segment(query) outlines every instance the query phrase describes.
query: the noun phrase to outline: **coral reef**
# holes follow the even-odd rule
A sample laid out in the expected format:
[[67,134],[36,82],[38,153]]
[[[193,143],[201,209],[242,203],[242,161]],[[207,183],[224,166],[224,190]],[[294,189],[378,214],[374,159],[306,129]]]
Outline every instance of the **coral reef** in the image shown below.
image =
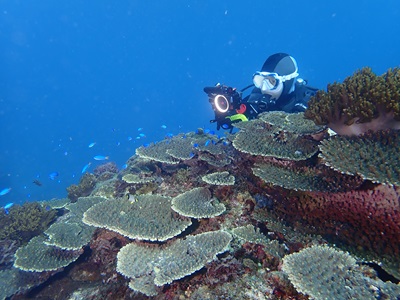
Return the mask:
[[171,208],[171,198],[155,195],[141,195],[131,199],[112,199],[104,201],[92,207],[84,213],[83,222],[88,225],[104,228],[115,231],[123,235],[133,239],[156,241],[164,241],[173,237],[181,233],[186,228],[191,225],[190,219],[183,217],[174,214]]
[[118,173],[118,168],[115,162],[109,162],[98,166],[93,170],[93,174],[99,178],[101,178],[102,181],[110,179],[113,175]]
[[154,178],[150,177],[142,177],[138,174],[127,174],[123,176],[122,179],[123,180],[128,183],[148,183],[154,181]]
[[161,286],[191,274],[200,269],[207,263],[215,259],[217,254],[221,253],[226,251],[231,239],[231,235],[223,231],[214,231],[186,237],[184,240],[178,240],[171,244],[163,248],[148,246],[141,246],[134,243],[129,244],[121,249],[117,256],[118,260],[117,265],[117,271],[127,277],[131,278],[130,285],[132,289],[137,290],[151,296],[157,295],[157,291],[154,285]]
[[93,190],[96,184],[97,180],[96,176],[94,174],[86,173],[81,177],[79,184],[77,185],[74,184],[68,187],[67,190],[68,194],[68,198],[72,200],[72,201],[76,201],[79,197],[83,197],[91,195],[90,194]]
[[14,267],[25,271],[38,272],[57,270],[58,269],[66,266],[77,259],[82,253],[82,251],[77,251],[63,250],[57,247],[46,245],[45,242],[46,238],[42,236],[38,236],[31,239],[27,245],[20,248],[16,251],[15,258]]
[[53,199],[45,201],[40,201],[39,203],[45,208],[50,207],[48,208],[56,209],[60,209],[64,207],[72,201],[68,198],[62,198],[60,199]]
[[252,243],[259,244],[268,244],[269,242],[265,235],[264,235],[260,232],[259,228],[255,228],[254,226],[249,224],[249,225],[233,228],[231,231],[232,234],[237,237],[241,239]]
[[[332,181],[330,176],[328,178],[329,171],[325,170],[321,168],[317,169],[303,166],[298,166],[294,164],[281,164],[274,162],[268,162],[260,164],[255,164],[255,167],[251,169],[255,175],[267,183],[277,186],[296,191],[337,191],[346,189],[346,186],[341,185],[342,181],[338,179],[345,176],[332,171],[331,175],[336,177],[336,181]],[[354,180],[354,184],[352,187],[357,184],[357,180]],[[347,178],[349,182],[352,179]]]
[[315,299],[377,299],[383,297],[394,299],[400,295],[400,287],[392,283],[386,283],[378,279],[375,279],[365,276],[356,263],[356,259],[345,252],[336,250],[333,248],[325,246],[313,246],[296,253],[288,255],[283,259],[283,271],[288,275],[291,282],[299,292],[306,294]]
[[281,130],[301,135],[314,135],[324,130],[326,127],[317,125],[312,121],[304,117],[304,113],[296,113],[290,114],[280,111],[272,111],[270,112],[265,112],[258,115],[259,119],[270,125],[275,129],[277,134]]
[[223,213],[226,209],[224,204],[219,202],[217,198],[213,197],[208,189],[200,187],[201,188],[195,188],[191,190],[177,196],[172,199],[172,209],[181,215],[188,217],[195,218],[208,218],[217,216]]
[[14,255],[19,245],[18,241],[7,239],[4,239],[0,240],[0,270],[8,267],[12,265],[14,261]]
[[334,136],[329,139],[322,141],[320,147],[321,152],[320,156],[327,165],[335,169],[348,174],[354,175],[358,174],[364,179],[368,179],[374,182],[389,184],[400,186],[400,166],[398,162],[400,161],[400,136],[398,131],[389,130],[387,131],[370,132],[356,137],[338,136]]
[[8,239],[17,241],[20,243],[25,243],[31,239],[32,237],[41,233],[48,227],[51,222],[55,220],[57,212],[52,209],[47,209],[38,203],[30,203],[28,202],[22,205],[15,205],[9,209],[9,214],[0,214],[0,240]]
[[313,192],[303,193],[296,195],[289,195],[281,199],[280,203],[275,203],[276,210],[282,211],[282,215],[285,214],[285,219],[293,223],[300,221],[317,229],[319,233],[329,237],[334,241],[338,243],[343,243],[357,247],[372,250],[380,255],[387,254],[397,257],[400,255],[400,244],[395,241],[400,241],[400,192],[399,188],[386,185],[378,185],[371,189],[334,193]]
[[[398,284],[400,280],[400,190],[398,176],[398,130],[370,133],[357,137],[329,137],[325,129],[314,125],[301,114],[275,112],[261,115],[259,119],[236,124],[240,131],[221,138],[206,130],[169,137],[163,141],[144,147],[128,160],[127,168],[116,174],[111,171],[84,175],[85,185],[74,187],[73,202],[66,198],[38,203],[42,213],[55,206],[58,218],[50,227],[44,226],[35,233],[36,237],[26,246],[8,238],[0,240],[0,253],[4,254],[0,266],[0,285],[10,284],[3,297],[55,299],[148,299],[148,295],[155,299],[294,299],[323,298],[321,290],[327,282],[331,284],[323,290],[335,292],[343,284],[342,273],[347,278],[342,296],[358,290],[369,298],[399,298]],[[36,290],[31,288],[52,276],[52,281]],[[322,245],[335,245],[349,254]],[[308,271],[303,277],[307,284],[298,276],[303,269]],[[15,266],[30,272],[11,267],[15,251]],[[233,178],[231,186],[223,180]],[[282,270],[282,266],[293,283],[294,287]],[[317,280],[308,280],[309,276],[318,276]],[[333,279],[324,275],[333,272]]]
[[400,68],[389,69],[385,74],[378,76],[373,73],[371,69],[366,67],[356,72],[351,76],[347,77],[342,83],[335,83],[328,85],[327,92],[320,90],[315,96],[311,98],[308,104],[308,108],[305,112],[305,117],[310,119],[319,125],[327,125],[336,132],[341,135],[356,135],[367,132],[369,130],[400,129]]
[[278,126],[272,125],[260,119],[257,119],[246,122],[236,124],[235,127],[239,127],[241,129],[235,136],[233,142],[234,147],[241,152],[248,153],[253,155],[273,157],[282,159],[297,160],[304,160],[313,156],[318,151],[318,147],[316,141],[295,133],[284,130]]
[[59,222],[52,225],[44,232],[48,238],[43,242],[47,245],[55,246],[64,250],[79,250],[90,241],[92,236],[94,232],[94,228],[81,223],[73,223]]
[[223,172],[217,172],[205,175],[202,178],[202,180],[209,184],[216,185],[234,185],[235,183],[235,178],[234,176],[229,174],[229,172],[225,171]]

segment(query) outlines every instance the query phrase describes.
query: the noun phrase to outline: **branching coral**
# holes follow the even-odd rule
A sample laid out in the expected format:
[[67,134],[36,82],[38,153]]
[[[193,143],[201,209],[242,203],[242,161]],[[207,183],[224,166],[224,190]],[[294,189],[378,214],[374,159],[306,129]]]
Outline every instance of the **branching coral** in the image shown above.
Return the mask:
[[68,194],[68,198],[72,200],[72,201],[76,201],[79,197],[83,197],[91,195],[90,194],[93,190],[96,184],[97,180],[95,175],[89,173],[85,173],[81,178],[78,186],[74,184],[68,187],[67,190]]
[[56,210],[47,210],[38,203],[26,203],[22,206],[16,205],[11,208],[8,215],[4,214],[0,214],[0,239],[10,239],[22,242],[26,242],[30,240],[30,238],[43,232],[56,217]]
[[316,95],[310,99],[308,108],[305,113],[306,118],[312,119],[317,125],[327,125],[337,133],[343,135],[357,135],[370,130],[374,131],[389,128],[400,129],[400,68],[389,69],[385,74],[379,76],[375,75],[370,68],[364,68],[344,80],[343,83],[335,83],[328,85],[327,92],[323,91],[318,91]]

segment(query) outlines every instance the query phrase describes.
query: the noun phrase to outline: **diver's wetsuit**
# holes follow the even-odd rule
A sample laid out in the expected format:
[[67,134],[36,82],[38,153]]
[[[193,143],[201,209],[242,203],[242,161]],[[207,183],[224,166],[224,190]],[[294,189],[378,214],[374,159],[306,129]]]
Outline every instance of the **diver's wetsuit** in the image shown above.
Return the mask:
[[296,81],[294,91],[288,94],[282,96],[277,99],[271,100],[271,96],[266,94],[262,94],[260,88],[254,88],[250,94],[242,100],[242,103],[246,105],[247,108],[245,114],[248,119],[252,119],[256,118],[259,114],[268,111],[284,111],[289,113],[304,112],[307,107],[307,104],[311,96],[315,95],[318,89],[311,87],[306,85],[305,81]]

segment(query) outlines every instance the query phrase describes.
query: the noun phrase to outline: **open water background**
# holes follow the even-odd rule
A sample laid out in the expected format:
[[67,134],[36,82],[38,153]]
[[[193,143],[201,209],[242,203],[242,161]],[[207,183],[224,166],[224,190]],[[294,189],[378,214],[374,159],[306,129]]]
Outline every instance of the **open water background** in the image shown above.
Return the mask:
[[[67,0],[6,1],[0,0],[0,190],[11,187],[12,191],[0,197],[0,206],[11,203],[66,197],[66,186],[79,182],[82,168],[91,161],[90,171],[103,162],[93,161],[93,155],[106,155],[121,168],[139,145],[163,139],[166,134],[193,131],[200,127],[215,129],[215,125],[209,123],[213,113],[202,87],[219,82],[241,88],[251,83],[252,74],[259,69],[269,55],[278,52],[287,52],[296,58],[301,77],[308,80],[310,85],[324,89],[328,83],[342,80],[363,66],[370,66],[378,75],[400,64],[400,4],[399,0],[379,1],[306,1],[168,0],[139,1]],[[36,178],[44,184],[40,187],[31,183]],[[58,171],[58,176],[53,180],[47,175]],[[97,142],[93,148],[87,146],[92,142]],[[141,132],[147,136],[136,139]]]

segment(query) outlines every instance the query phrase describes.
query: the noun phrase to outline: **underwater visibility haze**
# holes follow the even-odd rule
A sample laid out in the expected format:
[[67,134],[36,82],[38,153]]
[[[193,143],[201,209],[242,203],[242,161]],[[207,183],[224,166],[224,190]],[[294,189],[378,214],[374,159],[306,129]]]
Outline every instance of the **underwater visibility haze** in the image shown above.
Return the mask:
[[[83,168],[90,162],[89,172],[103,162],[92,159],[97,155],[107,156],[121,168],[137,147],[146,143],[163,139],[166,134],[193,131],[199,127],[215,129],[209,121],[214,116],[202,87],[219,83],[241,88],[251,83],[253,73],[259,70],[267,57],[276,52],[286,52],[296,57],[301,77],[307,79],[310,85],[322,89],[329,83],[342,80],[363,66],[370,66],[378,75],[399,63],[399,29],[396,22],[400,5],[395,1],[385,1],[379,4],[374,1],[322,3],[315,1],[305,3],[258,1],[250,5],[239,1],[154,1],[150,4],[143,1],[124,1],[114,4],[107,1],[91,1],[83,3],[78,1],[38,1],[34,3],[21,1],[4,1],[1,6],[0,31],[1,46],[0,109],[2,140],[0,144],[0,189],[12,188],[8,194],[0,197],[1,205],[66,196],[66,186],[78,182]],[[34,180],[41,182],[41,186],[34,184]]]
[[[17,1],[0,1],[0,299],[160,299],[357,299],[400,299],[400,28],[400,5],[398,1],[229,1],[163,0],[145,1]],[[284,54],[282,60],[297,61],[299,76],[315,89],[306,109],[298,113],[278,111],[264,112],[247,120],[243,106],[227,106],[238,120],[232,134],[209,121],[218,118],[213,94],[202,91],[219,83],[239,90],[253,83],[253,74],[261,69],[266,59],[274,53]],[[272,92],[295,78],[262,71],[256,75]]]

